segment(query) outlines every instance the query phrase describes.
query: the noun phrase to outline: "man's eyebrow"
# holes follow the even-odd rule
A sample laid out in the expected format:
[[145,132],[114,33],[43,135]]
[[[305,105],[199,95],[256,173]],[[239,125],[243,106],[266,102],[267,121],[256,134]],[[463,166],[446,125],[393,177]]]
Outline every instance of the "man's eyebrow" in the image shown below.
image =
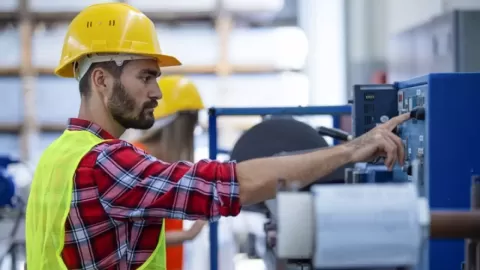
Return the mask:
[[153,76],[158,77],[161,75],[161,71],[154,69],[145,69],[140,72],[141,74],[145,74]]

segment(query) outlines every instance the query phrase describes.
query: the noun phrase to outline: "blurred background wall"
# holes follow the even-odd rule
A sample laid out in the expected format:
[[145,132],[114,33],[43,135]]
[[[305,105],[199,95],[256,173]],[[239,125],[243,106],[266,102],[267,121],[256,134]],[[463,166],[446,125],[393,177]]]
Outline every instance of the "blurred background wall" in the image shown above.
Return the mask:
[[[165,52],[178,56],[185,63],[182,67],[165,69],[164,74],[182,74],[189,77],[196,83],[207,106],[263,106],[345,105],[350,97],[351,86],[355,84],[404,79],[437,70],[437,62],[425,58],[446,43],[447,53],[435,55],[443,65],[448,59],[448,44],[460,41],[451,33],[452,26],[438,27],[413,35],[410,29],[430,22],[434,18],[456,10],[476,10],[480,5],[479,0],[197,0],[126,0],[143,11],[156,23],[161,46]],[[59,60],[64,35],[69,22],[79,10],[88,5],[106,1],[96,0],[69,1],[61,0],[0,0],[0,153],[16,156],[34,165],[41,153],[62,131],[68,117],[76,116],[80,99],[76,80],[56,78],[51,72]],[[259,122],[258,118],[244,117],[220,121],[220,146],[229,149],[242,131]],[[203,128],[197,135],[198,158],[206,158],[206,141],[207,112],[202,112],[200,123]],[[331,126],[330,117],[320,117],[310,121]],[[455,64],[451,71],[461,70]]]
[[[389,55],[389,43],[395,34],[435,16],[456,8],[467,9],[475,8],[477,1],[459,0],[354,0],[333,1],[321,0],[263,0],[249,1],[227,0],[166,1],[130,0],[130,3],[145,11],[156,22],[160,41],[165,51],[181,58],[185,65],[177,69],[166,69],[165,73],[184,74],[190,77],[197,83],[208,106],[291,106],[311,104],[322,105],[346,104],[352,84],[370,82],[377,72],[386,72],[388,59],[400,54]],[[77,83],[73,80],[61,79],[52,75],[52,70],[58,61],[65,31],[69,21],[78,10],[90,4],[101,2],[92,0],[75,2],[36,0],[3,0],[0,4],[0,88],[3,94],[0,103],[0,148],[3,152],[35,160],[41,152],[61,131],[67,117],[76,115],[79,102]],[[226,129],[241,130],[251,126],[252,120],[241,119],[222,124]],[[205,113],[202,117],[202,123],[206,124]]]

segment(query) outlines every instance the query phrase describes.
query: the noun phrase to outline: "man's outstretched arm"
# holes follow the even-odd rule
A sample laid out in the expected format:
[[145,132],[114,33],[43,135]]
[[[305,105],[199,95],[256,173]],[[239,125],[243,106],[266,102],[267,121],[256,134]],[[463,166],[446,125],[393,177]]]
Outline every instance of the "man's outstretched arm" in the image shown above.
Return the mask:
[[123,219],[137,219],[158,222],[160,218],[191,219],[189,220],[204,219],[216,220],[221,216],[235,216],[240,212],[240,206],[260,202],[274,197],[278,179],[283,179],[290,183],[296,182],[300,186],[305,186],[330,173],[337,168],[351,162],[359,162],[369,160],[378,156],[384,156],[387,167],[391,169],[397,161],[402,163],[405,155],[401,139],[391,132],[396,126],[409,119],[409,115],[405,114],[394,118],[351,142],[341,145],[303,154],[256,159],[239,163],[204,160],[194,163],[180,161],[175,163],[165,163],[147,154],[143,151],[126,142],[98,145],[97,172],[97,184],[100,197],[105,210],[112,218]]
[[120,141],[113,143],[106,143],[98,146],[93,150],[98,152],[94,179],[95,177],[100,199],[106,212],[113,218],[117,219],[144,220],[148,222],[161,222],[161,218],[196,220],[204,219],[217,220],[222,216],[236,216],[240,211],[239,188],[235,173],[236,162],[223,162],[204,160],[194,163],[183,161],[168,163],[161,161],[139,149],[127,142]]
[[385,157],[385,165],[391,170],[396,162],[403,163],[405,154],[403,145],[401,139],[392,132],[395,127],[410,119],[410,114],[408,113],[392,118],[391,120],[380,125],[363,135],[347,143],[334,147],[326,148],[316,151],[303,154],[288,156],[282,156],[249,160],[238,164],[236,168],[237,177],[240,188],[240,200],[242,205],[256,203],[269,199],[274,197],[277,185],[279,179],[283,179],[289,184],[295,183],[300,187],[307,186],[318,179],[331,173],[336,169],[349,163],[368,161],[380,156]]
[[307,154],[259,159],[238,163],[204,160],[194,163],[181,161],[174,163],[165,163],[149,155],[126,142],[121,142],[114,144],[105,144],[97,147],[98,154],[96,176],[100,199],[106,211],[112,218],[119,219],[143,220],[153,222],[160,222],[161,218],[187,219],[192,220],[203,219],[216,220],[221,216],[236,216],[240,211],[241,206],[273,198],[277,181],[281,178],[288,179],[297,179],[306,183],[317,179],[349,161],[348,151],[341,147],[327,148],[316,152],[312,155]]

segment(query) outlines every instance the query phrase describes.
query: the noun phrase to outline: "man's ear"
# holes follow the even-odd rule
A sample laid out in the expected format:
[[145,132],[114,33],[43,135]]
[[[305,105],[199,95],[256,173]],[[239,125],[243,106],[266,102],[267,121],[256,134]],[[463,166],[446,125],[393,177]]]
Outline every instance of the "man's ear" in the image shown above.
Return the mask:
[[99,68],[94,68],[91,74],[91,83],[92,89],[94,89],[104,94],[105,95],[108,88],[107,83],[108,85],[107,79],[108,81],[109,74],[103,68],[97,67]]

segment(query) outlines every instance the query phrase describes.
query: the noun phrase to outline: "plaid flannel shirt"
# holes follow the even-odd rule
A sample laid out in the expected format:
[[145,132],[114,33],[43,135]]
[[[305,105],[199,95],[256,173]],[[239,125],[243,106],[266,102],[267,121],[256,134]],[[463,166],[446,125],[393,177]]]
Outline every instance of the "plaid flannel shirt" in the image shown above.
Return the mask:
[[107,141],[98,145],[83,157],[75,173],[73,195],[70,212],[66,224],[65,244],[62,254],[64,261],[69,269],[136,269],[145,262],[156,248],[161,230],[163,218],[186,219],[208,219],[213,222],[223,216],[235,216],[240,212],[239,189],[235,173],[235,163],[204,160],[194,163],[182,161],[171,163],[162,162],[127,142],[115,138],[97,125],[85,120],[73,118],[69,120],[68,130],[76,131],[81,130],[88,131]]

